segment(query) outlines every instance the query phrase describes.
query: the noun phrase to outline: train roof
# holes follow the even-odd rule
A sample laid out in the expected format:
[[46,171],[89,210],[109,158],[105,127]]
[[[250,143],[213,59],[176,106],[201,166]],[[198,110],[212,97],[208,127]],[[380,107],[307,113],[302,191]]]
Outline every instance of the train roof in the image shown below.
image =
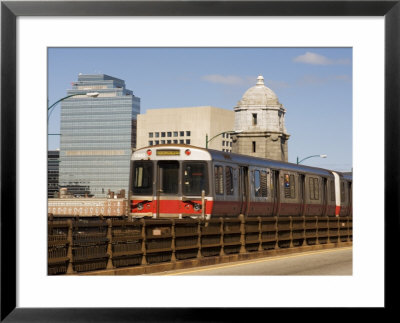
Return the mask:
[[340,174],[344,175],[343,176],[343,178],[349,181],[352,181],[352,172],[344,172]]
[[323,176],[332,176],[331,171],[321,168],[313,167],[291,163],[275,160],[264,158],[250,156],[234,153],[228,153],[220,151],[214,150],[209,150],[213,160],[217,160],[226,161],[230,160],[236,163],[241,164],[250,164],[255,165],[262,166],[275,169],[282,169],[292,171],[317,174]]
[[[228,152],[226,152],[194,146],[182,144],[159,144],[161,145],[156,145],[144,147],[137,150],[133,153],[143,150],[162,148],[163,149],[175,149],[179,148],[184,149],[192,149],[207,152],[210,156],[209,160],[228,162],[233,162],[233,163],[246,165],[248,164],[275,169],[281,169],[298,172],[311,173],[322,176],[332,176],[332,170],[329,170],[321,168],[302,165],[269,159],[251,156]],[[351,181],[352,176],[345,173],[334,171],[334,172],[339,174],[339,176]]]

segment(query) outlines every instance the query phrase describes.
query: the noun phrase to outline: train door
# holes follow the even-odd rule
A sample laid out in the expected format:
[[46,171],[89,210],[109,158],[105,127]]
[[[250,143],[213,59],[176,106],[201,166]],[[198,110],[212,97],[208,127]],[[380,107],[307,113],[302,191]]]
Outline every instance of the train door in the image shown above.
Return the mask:
[[353,199],[352,192],[352,182],[350,182],[348,183],[349,195],[349,211],[348,216],[351,217],[352,217],[352,197]]
[[157,187],[156,194],[156,217],[158,218],[164,216],[175,216],[178,214],[173,214],[172,210],[177,210],[179,207],[179,161],[159,161],[157,165],[157,172],[156,183]]
[[299,203],[301,204],[300,207],[300,216],[304,216],[305,214],[305,175],[303,174],[299,174],[298,178],[299,184]]
[[273,205],[273,215],[275,216],[279,216],[280,206],[280,198],[279,179],[279,171],[275,170],[271,170],[271,193]]
[[322,204],[323,206],[322,211],[322,215],[325,216],[327,215],[327,210],[328,196],[328,192],[327,179],[323,177],[322,180]]
[[249,196],[248,171],[248,167],[244,166],[240,166],[239,173],[239,188],[240,210],[240,214],[247,215],[247,209],[249,201]]

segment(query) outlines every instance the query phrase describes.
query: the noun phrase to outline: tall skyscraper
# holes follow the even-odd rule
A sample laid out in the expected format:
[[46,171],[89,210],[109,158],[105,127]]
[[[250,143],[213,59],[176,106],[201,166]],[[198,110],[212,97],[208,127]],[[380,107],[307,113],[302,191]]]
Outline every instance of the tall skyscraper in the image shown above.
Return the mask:
[[62,101],[61,107],[60,144],[60,161],[59,176],[60,188],[65,187],[72,194],[81,196],[85,195],[99,197],[105,197],[109,190],[116,192],[123,190],[128,193],[131,149],[136,147],[136,122],[137,116],[140,112],[140,98],[136,97],[131,90],[126,89],[124,80],[102,74],[90,75],[79,74],[77,82],[72,82],[72,88],[66,92],[71,97]]

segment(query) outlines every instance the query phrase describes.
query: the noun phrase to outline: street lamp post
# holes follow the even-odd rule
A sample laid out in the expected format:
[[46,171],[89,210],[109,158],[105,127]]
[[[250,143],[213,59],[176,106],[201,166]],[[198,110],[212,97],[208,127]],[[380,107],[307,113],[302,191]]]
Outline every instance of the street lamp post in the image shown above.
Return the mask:
[[51,114],[54,109],[53,109],[57,103],[58,103],[66,99],[76,96],[82,95],[86,95],[86,96],[94,98],[98,96],[101,93],[95,92],[91,92],[89,93],[79,94],[75,94],[69,95],[60,99],[54,103],[49,107],[48,108],[48,113],[51,113],[48,116],[48,121],[49,119]]
[[[69,95],[60,99],[54,103],[49,107],[48,108],[48,123],[50,118],[50,117],[53,111],[54,111],[54,106],[55,108],[56,104],[64,100],[75,96],[86,95],[86,96],[94,98],[99,96],[100,93],[98,92],[88,92],[90,93],[79,94],[75,94]],[[53,134],[48,134],[51,135]]]
[[208,134],[206,134],[206,149],[208,149],[208,143],[214,139],[215,138],[225,133],[230,134],[230,135],[233,134],[241,133],[244,130],[237,130],[235,131],[225,131],[218,134],[214,136],[209,140],[208,139]]
[[299,161],[299,157],[297,157],[297,164],[299,164],[303,161],[310,158],[315,157],[327,158],[327,155],[326,154],[323,154],[319,155],[315,155],[309,156]]

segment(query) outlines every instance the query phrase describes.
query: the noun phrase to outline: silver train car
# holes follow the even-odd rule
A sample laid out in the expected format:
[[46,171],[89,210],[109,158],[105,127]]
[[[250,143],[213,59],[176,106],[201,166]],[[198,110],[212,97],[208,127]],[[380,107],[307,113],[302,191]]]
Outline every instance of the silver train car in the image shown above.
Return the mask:
[[130,216],[135,217],[172,218],[196,217],[209,218],[216,217],[257,216],[352,216],[352,175],[324,169],[260,158],[184,145],[175,144],[150,146],[136,150],[132,155],[129,198]]

